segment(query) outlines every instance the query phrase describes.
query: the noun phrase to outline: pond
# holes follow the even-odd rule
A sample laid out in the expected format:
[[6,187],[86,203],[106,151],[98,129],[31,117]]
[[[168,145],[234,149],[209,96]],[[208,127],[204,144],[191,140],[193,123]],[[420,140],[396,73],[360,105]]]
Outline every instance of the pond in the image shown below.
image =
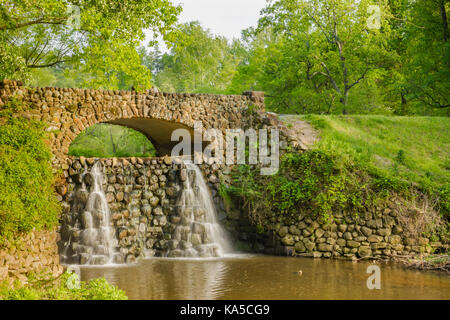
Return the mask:
[[157,258],[141,261],[137,264],[120,266],[86,267],[81,268],[81,280],[104,277],[111,283],[124,290],[130,299],[169,300],[238,300],[267,299],[276,300],[281,299],[292,300],[329,299],[333,300],[354,299],[450,299],[450,277],[446,273],[405,269],[399,265],[387,263],[379,264],[381,271],[381,290],[368,290],[366,281],[371,275],[366,272],[370,262],[353,263],[349,261],[265,256],[259,255],[235,255],[226,258],[193,260],[183,259],[161,259]]

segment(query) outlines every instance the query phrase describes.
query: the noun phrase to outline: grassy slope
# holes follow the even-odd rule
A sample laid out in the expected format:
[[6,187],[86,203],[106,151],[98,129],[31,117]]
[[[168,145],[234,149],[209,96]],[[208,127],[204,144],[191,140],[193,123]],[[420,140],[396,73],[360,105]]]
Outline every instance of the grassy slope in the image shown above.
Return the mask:
[[[450,118],[434,117],[399,117],[358,115],[352,116],[331,116],[309,115],[299,117],[310,123],[319,130],[320,140],[316,147],[332,150],[369,167],[418,186],[429,191],[448,188],[450,181]],[[289,123],[289,118],[296,118],[291,115],[285,122]]]

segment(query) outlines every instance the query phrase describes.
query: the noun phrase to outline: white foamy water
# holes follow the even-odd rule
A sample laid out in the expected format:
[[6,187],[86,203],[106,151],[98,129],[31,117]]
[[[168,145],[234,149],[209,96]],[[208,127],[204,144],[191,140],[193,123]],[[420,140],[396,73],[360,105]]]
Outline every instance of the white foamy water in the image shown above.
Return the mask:
[[232,252],[232,248],[228,238],[224,230],[218,222],[215,208],[208,188],[198,166],[189,161],[184,161],[187,172],[180,197],[177,203],[177,209],[178,213],[181,218],[180,223],[176,228],[173,238],[175,242],[174,248],[168,252],[168,257],[221,257]]
[[[112,264],[117,244],[115,237],[115,231],[110,222],[110,212],[104,191],[102,186],[103,182],[103,175],[100,162],[96,162],[89,171],[85,170],[82,176],[82,184],[80,188],[77,192],[80,197],[86,199],[85,202],[81,200],[77,199],[74,205],[74,209],[79,210],[79,219],[75,224],[73,230],[79,233],[79,238],[76,242],[71,236],[68,242],[65,246],[63,257],[66,262],[85,265],[99,265]],[[67,252],[72,252],[69,256]]]

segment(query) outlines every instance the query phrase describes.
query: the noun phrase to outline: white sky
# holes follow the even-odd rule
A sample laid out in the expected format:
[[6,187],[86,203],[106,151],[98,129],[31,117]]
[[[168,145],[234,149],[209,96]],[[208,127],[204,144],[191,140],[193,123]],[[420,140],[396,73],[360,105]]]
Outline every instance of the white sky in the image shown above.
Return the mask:
[[[236,38],[240,38],[242,30],[252,26],[256,26],[259,18],[260,10],[266,6],[266,0],[172,0],[175,5],[182,4],[183,10],[179,17],[179,22],[182,23],[198,20],[204,28],[210,29],[213,34],[227,37],[229,39]],[[160,49],[165,50],[164,44],[160,41]]]

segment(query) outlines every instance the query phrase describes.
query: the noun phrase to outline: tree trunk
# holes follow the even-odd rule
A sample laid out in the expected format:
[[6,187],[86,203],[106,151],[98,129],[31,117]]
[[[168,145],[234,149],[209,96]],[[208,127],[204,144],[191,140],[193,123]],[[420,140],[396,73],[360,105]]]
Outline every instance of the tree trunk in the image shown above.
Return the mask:
[[343,116],[344,115],[348,114],[347,109],[348,101],[349,89],[347,88],[345,88],[344,95],[340,100],[340,101],[343,105],[344,107],[342,111]]
[[407,113],[407,100],[405,96],[405,93],[401,92],[401,102],[400,115],[406,115]]
[[110,138],[113,150],[113,154],[116,155],[116,146],[114,142],[112,132],[112,128],[109,128]]

